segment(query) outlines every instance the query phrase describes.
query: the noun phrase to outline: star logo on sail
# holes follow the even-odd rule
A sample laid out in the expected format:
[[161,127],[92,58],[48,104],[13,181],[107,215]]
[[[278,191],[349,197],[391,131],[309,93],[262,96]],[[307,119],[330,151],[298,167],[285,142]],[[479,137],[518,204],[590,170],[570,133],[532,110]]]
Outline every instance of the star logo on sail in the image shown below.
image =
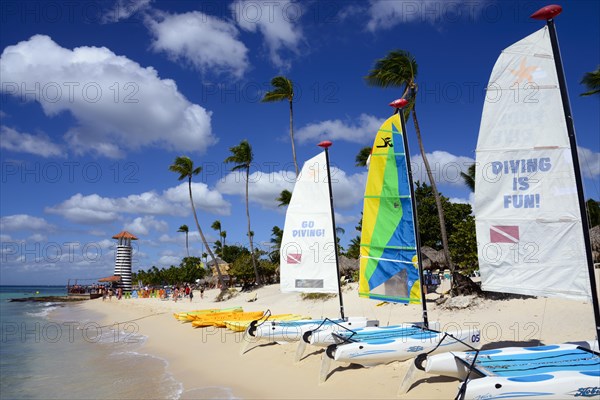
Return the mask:
[[301,261],[302,255],[298,253],[292,253],[287,255],[286,262],[288,264],[299,264]]
[[490,243],[519,243],[519,226],[490,226]]
[[518,69],[511,69],[510,72],[517,78],[517,82],[533,82],[533,78],[532,73],[537,70],[538,66],[525,66],[525,58],[523,58],[520,63]]

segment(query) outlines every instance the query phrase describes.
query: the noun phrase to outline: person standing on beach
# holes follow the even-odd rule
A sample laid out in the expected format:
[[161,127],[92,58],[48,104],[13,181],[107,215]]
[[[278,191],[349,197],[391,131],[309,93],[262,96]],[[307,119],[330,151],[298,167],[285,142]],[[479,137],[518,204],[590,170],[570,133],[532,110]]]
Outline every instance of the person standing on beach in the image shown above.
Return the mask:
[[190,287],[189,290],[189,295],[190,303],[192,302],[193,296],[193,288]]
[[199,287],[201,288],[200,289],[201,299],[203,299],[204,287],[204,285],[203,285]]

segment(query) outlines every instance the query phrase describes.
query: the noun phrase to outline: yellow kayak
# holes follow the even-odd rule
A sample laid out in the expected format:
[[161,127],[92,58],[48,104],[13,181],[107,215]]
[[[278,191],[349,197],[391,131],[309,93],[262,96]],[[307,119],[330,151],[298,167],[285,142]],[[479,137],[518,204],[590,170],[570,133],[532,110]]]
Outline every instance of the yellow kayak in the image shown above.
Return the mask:
[[[231,321],[233,320],[224,321],[227,328],[233,331],[240,332],[245,331],[248,327],[252,321],[257,319],[251,319],[247,320]],[[276,315],[271,315],[268,319],[268,321],[289,321],[300,320],[311,319],[311,317],[303,315],[297,314],[280,314]]]
[[174,317],[180,321],[185,322],[189,322],[193,320],[195,316],[200,315],[211,314],[223,312],[241,312],[243,311],[242,307],[234,307],[222,309],[211,309],[197,310],[185,312],[173,313]]
[[258,311],[256,312],[218,313],[202,315],[196,316],[195,320],[191,322],[193,327],[200,327],[213,326],[224,327],[225,325],[224,321],[232,321],[260,319],[264,315],[264,311]]

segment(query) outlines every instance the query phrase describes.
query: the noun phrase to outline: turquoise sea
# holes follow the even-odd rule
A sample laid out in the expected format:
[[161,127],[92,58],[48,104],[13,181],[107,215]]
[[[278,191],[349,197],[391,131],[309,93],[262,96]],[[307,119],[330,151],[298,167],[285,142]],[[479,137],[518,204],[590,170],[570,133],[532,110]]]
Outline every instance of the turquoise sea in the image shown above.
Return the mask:
[[0,399],[176,399],[181,397],[183,387],[168,374],[166,361],[144,353],[142,348],[146,337],[126,331],[126,327],[120,327],[121,331],[112,326],[102,326],[100,319],[83,310],[75,303],[8,302],[8,299],[37,296],[59,296],[67,294],[64,286],[0,286]]

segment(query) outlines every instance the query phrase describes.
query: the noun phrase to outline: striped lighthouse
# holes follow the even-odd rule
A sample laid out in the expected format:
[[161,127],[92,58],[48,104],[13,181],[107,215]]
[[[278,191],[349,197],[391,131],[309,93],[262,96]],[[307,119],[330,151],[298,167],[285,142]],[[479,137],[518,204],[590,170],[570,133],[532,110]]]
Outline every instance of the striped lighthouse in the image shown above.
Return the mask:
[[122,287],[124,291],[130,291],[132,288],[132,250],[131,241],[139,239],[127,231],[122,231],[111,238],[118,240],[116,252],[114,275],[119,275],[121,278],[120,287]]

